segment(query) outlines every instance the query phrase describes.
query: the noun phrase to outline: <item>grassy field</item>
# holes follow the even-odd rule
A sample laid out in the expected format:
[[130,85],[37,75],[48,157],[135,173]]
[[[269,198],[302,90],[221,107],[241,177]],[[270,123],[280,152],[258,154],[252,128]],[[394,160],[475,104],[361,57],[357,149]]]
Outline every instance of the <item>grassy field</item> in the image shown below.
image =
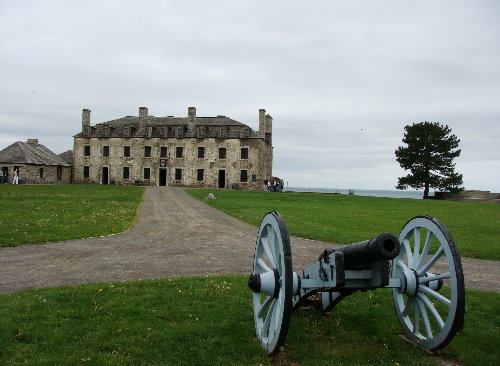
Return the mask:
[[[499,223],[500,213],[500,205],[495,203],[464,202],[384,198],[327,194],[299,193],[272,193],[220,190],[203,190],[186,190],[192,196],[205,202],[210,205],[246,222],[257,226],[265,213],[272,210],[280,212],[285,220],[290,234],[301,237],[338,243],[349,243],[365,240],[384,232],[391,232],[398,235],[404,224],[411,218],[418,215],[430,215],[436,217],[448,228],[457,243],[461,255],[474,258],[500,260],[500,227]],[[203,200],[211,191],[216,195],[216,200]]]
[[[223,276],[90,285],[77,287],[34,290],[0,296],[1,315],[0,321],[0,365],[253,365],[279,365],[286,361],[297,362],[301,365],[372,365],[413,366],[437,365],[436,358],[403,341],[399,336],[402,332],[393,309],[389,289],[356,294],[342,301],[327,317],[315,309],[299,310],[293,314],[285,352],[276,358],[268,358],[256,341],[251,304],[251,294],[246,285],[246,278],[241,276]],[[468,304],[464,331],[438,356],[458,361],[463,365],[496,365],[500,354],[494,334],[498,334],[500,295],[467,290]]]
[[2,231],[0,238],[0,247],[39,243],[97,236],[121,232],[130,228],[136,217],[139,204],[142,200],[143,188],[135,187],[92,185],[0,185],[0,224]]

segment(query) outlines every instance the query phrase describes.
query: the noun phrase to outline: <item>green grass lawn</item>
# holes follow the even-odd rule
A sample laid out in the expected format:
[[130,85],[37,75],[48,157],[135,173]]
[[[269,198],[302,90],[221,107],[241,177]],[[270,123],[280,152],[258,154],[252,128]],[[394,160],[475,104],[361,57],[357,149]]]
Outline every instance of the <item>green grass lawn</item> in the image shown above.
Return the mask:
[[[223,276],[157,280],[136,282],[95,284],[76,287],[35,290],[0,296],[1,315],[0,320],[0,365],[245,365],[279,365],[286,360],[296,362],[303,366],[336,365],[420,365],[437,365],[436,358],[405,342],[399,336],[402,332],[393,309],[390,290],[379,290],[356,294],[344,300],[327,317],[315,309],[301,310],[293,313],[284,353],[274,359],[267,357],[255,338],[251,294],[246,285],[246,278],[241,276]],[[457,360],[463,365],[496,365],[500,355],[497,345],[499,324],[500,295],[467,290],[468,301],[465,328],[439,356]]]
[[0,226],[2,230],[0,237],[0,247],[39,243],[105,235],[122,232],[131,227],[137,215],[139,205],[142,201],[143,188],[137,187],[90,185],[0,185]]
[[[204,202],[246,222],[257,226],[265,213],[272,210],[280,212],[285,220],[290,234],[301,237],[338,243],[349,243],[365,240],[384,232],[391,232],[398,235],[404,224],[411,218],[418,215],[430,215],[439,219],[449,230],[457,243],[461,255],[474,258],[500,260],[500,205],[496,203],[464,202],[369,197],[332,194],[294,193],[270,193],[242,191],[189,189],[187,193]],[[216,200],[204,200],[210,191],[215,194]]]

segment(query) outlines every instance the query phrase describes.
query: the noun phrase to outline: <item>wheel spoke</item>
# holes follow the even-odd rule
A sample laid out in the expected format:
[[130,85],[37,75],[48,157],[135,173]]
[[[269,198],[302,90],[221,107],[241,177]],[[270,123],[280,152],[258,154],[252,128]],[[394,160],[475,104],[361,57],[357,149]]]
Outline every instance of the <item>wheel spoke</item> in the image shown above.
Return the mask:
[[417,269],[417,273],[420,277],[421,276],[427,272],[436,262],[442,255],[444,253],[444,249],[443,246],[440,246],[440,247],[438,250],[429,261],[427,264],[422,267]]
[[420,255],[418,262],[413,268],[419,268],[424,262],[426,258],[432,242],[433,236],[434,236],[432,232],[429,230],[427,233],[427,234],[424,246],[421,254]]
[[419,311],[422,315],[422,316],[426,330],[427,336],[428,339],[432,338],[432,330],[428,316],[424,306],[422,302],[417,299],[415,301],[418,307],[419,307]]
[[420,277],[419,280],[419,284],[425,284],[432,281],[442,279],[447,279],[451,277],[451,273],[449,272],[446,273],[433,276],[425,277]]
[[420,227],[416,227],[414,230],[414,248],[411,263],[409,263],[410,268],[415,268],[412,266],[414,266],[419,258],[420,252],[419,254],[420,248]]
[[274,310],[276,307],[276,303],[277,303],[276,299],[274,299],[266,316],[263,326],[262,331],[263,337],[269,337],[269,330],[271,321],[274,315]]
[[407,297],[407,300],[403,309],[402,314],[402,315],[406,317],[408,314],[410,308],[411,302],[411,298],[409,297]]
[[268,239],[267,237],[264,237],[260,240],[262,240],[262,245],[267,256],[269,260],[272,267],[272,268],[276,268],[277,266],[277,265],[274,259],[273,255],[269,246]]
[[273,270],[272,269],[268,267],[262,258],[258,258],[257,260],[257,264],[258,264],[260,268],[264,270],[264,272],[268,272]]
[[273,312],[270,327],[270,332],[271,334],[269,336],[270,339],[274,339],[275,335],[278,330],[278,316],[280,311],[280,307],[278,302],[279,300],[276,301],[277,305],[274,307]]
[[261,305],[260,309],[258,309],[257,313],[257,317],[261,319],[265,310],[269,304],[273,299],[273,297],[272,296],[268,296],[264,302]]
[[421,293],[420,293],[416,296],[423,301],[423,302],[427,307],[428,308],[438,324],[440,329],[442,329],[445,325],[439,313],[434,306],[429,300],[426,296]]
[[268,237],[271,237],[270,242],[270,246],[274,256],[276,267],[279,271],[281,262],[280,247],[280,243],[274,230],[274,228],[271,228],[269,232]]
[[419,287],[419,291],[427,294],[442,302],[444,304],[449,308],[451,307],[451,300],[441,295],[437,292],[424,285],[420,285]]
[[402,268],[403,271],[409,268],[407,266],[403,261],[404,260],[398,259],[397,261],[397,265],[401,268]]
[[415,335],[419,334],[420,319],[420,315],[419,308],[420,307],[416,306],[415,301],[412,300],[414,312],[413,335],[414,333]]
[[407,255],[408,263],[408,267],[412,268],[411,267],[412,261],[412,252],[410,244],[408,239],[404,239],[402,244],[403,244],[405,251],[405,252]]
[[267,235],[267,239],[269,246],[271,252],[274,259],[275,268],[278,268],[280,263],[278,259],[278,255],[279,249],[277,249],[277,245],[279,245],[278,241],[276,239],[274,229],[271,225],[268,226]]

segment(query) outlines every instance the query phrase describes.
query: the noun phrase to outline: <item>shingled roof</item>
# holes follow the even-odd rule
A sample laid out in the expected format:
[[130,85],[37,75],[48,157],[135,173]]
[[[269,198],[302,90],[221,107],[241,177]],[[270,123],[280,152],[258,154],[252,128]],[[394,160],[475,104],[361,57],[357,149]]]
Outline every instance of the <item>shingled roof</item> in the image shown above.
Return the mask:
[[17,141],[0,152],[0,163],[17,164],[49,165],[56,166],[68,166],[72,165],[55,154],[42,144],[39,144],[37,139],[30,139],[26,142]]
[[[196,117],[196,124],[204,126],[247,126],[244,124],[228,117],[219,115],[215,117]],[[151,115],[147,117],[147,126],[179,126],[188,125],[188,117],[156,117]],[[96,124],[99,125],[120,126],[135,125],[139,125],[139,117],[135,116],[127,116],[124,117]]]
[[188,129],[189,123],[189,117],[176,117],[172,116],[162,117],[157,117],[150,115],[145,118],[145,128],[140,128],[140,117],[136,116],[127,116],[104,122],[98,123],[94,126],[89,126],[88,133],[81,132],[75,135],[76,138],[87,137],[94,137],[98,138],[107,137],[115,138],[126,137],[172,138],[174,137],[178,138],[181,136],[176,132],[179,128],[183,130],[181,137],[188,138],[198,137],[196,129],[203,128],[203,137],[210,138],[237,138],[256,139],[263,138],[258,133],[245,124],[234,120],[226,116],[220,115],[213,117],[196,117],[195,122],[195,129],[192,130]]
[[58,156],[68,163],[72,165],[74,161],[73,150],[69,150],[59,154],[58,155]]

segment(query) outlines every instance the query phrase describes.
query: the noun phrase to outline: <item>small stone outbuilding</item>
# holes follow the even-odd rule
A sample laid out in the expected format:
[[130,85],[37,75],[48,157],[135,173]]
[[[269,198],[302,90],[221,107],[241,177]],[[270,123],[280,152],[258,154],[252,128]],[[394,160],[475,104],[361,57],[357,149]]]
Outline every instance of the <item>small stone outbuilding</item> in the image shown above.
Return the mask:
[[46,147],[38,142],[38,139],[28,139],[27,142],[17,141],[0,152],[0,167],[4,176],[7,176],[7,182],[12,183],[14,170],[17,169],[19,178],[19,183],[36,184],[67,184],[72,182],[72,164],[66,160],[55,154]]

